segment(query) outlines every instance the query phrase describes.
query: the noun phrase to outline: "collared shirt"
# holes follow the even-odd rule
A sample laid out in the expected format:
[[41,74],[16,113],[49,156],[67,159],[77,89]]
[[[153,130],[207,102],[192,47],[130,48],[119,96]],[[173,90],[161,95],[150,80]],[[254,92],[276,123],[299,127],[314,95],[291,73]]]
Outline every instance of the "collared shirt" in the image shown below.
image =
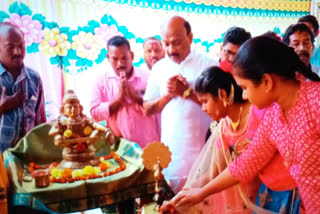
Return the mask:
[[[161,142],[165,143],[169,148],[172,154],[172,160],[167,169],[164,169],[164,176],[170,181],[174,191],[177,191],[183,184],[194,161],[200,152],[205,142],[205,136],[211,120],[209,116],[201,110],[201,105],[200,105],[189,99],[184,99],[180,97],[175,97],[165,106],[161,113]],[[167,93],[167,80],[173,76],[180,74],[186,78],[190,87],[194,88],[195,82],[199,75],[209,66],[218,65],[216,61],[204,55],[192,50],[185,60],[179,64],[176,63],[167,57],[160,60],[153,66],[149,79],[148,84],[144,98],[144,100],[150,100],[159,98],[163,96]]]
[[[98,76],[97,80],[94,86],[91,99],[90,110],[91,115],[95,120],[100,121],[106,120],[108,125],[116,136],[120,136],[124,138],[137,143],[142,147],[146,146],[148,143],[160,140],[160,134],[158,130],[155,116],[146,116],[143,107],[133,102],[128,97],[116,114],[110,116],[109,108],[110,104],[114,102],[119,96],[120,88],[120,78],[109,65],[106,73],[104,72]],[[128,82],[132,88],[142,95],[144,93],[146,86],[148,77],[145,71],[135,67],[133,73]]]
[[258,130],[249,146],[234,162],[229,165],[228,169],[232,175],[241,182],[245,182],[251,179],[274,157],[274,153],[278,150],[283,159],[284,164],[287,168],[297,184],[303,203],[307,213],[319,213],[320,207],[320,118],[320,101],[319,97],[320,91],[320,82],[309,81],[305,81],[300,83],[300,89],[294,106],[285,114],[277,103],[267,110]]
[[8,148],[13,146],[31,129],[35,126],[42,123],[46,122],[46,118],[44,97],[44,93],[43,89],[42,82],[38,73],[27,67],[23,67],[20,74],[15,81],[11,74],[0,64],[0,93],[2,93],[2,87],[6,87],[7,96],[11,96],[19,90],[21,89],[23,93],[25,93],[27,98],[22,106],[18,107],[0,115],[0,146],[2,152]]

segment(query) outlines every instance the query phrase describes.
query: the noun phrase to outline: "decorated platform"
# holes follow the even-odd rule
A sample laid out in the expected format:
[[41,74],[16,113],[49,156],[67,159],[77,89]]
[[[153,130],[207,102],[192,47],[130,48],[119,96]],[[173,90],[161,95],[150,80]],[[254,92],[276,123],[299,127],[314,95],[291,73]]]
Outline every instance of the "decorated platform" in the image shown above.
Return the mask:
[[[24,206],[43,211],[49,209],[55,212],[72,212],[85,210],[99,207],[103,207],[123,201],[154,193],[155,185],[153,172],[145,169],[141,160],[142,149],[135,143],[122,139],[119,140],[112,146],[105,142],[102,135],[94,144],[96,151],[96,155],[101,163],[107,164],[107,169],[103,168],[95,167],[96,171],[89,169],[78,169],[77,173],[73,173],[72,170],[68,173],[57,172],[58,169],[53,168],[62,160],[62,148],[55,146],[53,142],[53,137],[48,136],[48,133],[51,128],[52,124],[48,123],[36,127],[27,134],[15,147],[4,152],[4,160],[7,170],[13,193],[13,206]],[[49,186],[40,188],[35,186],[35,179],[31,176],[33,171],[50,170],[54,172],[50,177],[50,182]],[[103,161],[100,157],[104,157]]]

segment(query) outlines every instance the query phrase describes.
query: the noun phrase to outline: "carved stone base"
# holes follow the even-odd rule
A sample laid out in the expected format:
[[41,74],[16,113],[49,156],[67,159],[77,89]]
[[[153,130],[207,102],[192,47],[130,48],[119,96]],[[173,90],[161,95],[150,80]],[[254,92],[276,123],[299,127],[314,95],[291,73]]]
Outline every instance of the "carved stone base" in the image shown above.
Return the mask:
[[79,153],[67,154],[63,154],[63,159],[61,162],[57,167],[59,169],[63,169],[67,168],[74,169],[81,169],[88,165],[92,166],[96,166],[99,164],[99,160],[95,158],[95,152],[87,152],[85,153]]

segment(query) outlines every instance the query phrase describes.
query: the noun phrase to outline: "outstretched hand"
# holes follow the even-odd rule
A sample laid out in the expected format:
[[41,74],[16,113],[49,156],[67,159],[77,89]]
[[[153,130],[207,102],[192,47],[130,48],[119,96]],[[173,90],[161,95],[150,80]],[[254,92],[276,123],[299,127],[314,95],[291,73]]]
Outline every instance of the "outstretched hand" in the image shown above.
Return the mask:
[[160,212],[158,213],[163,214],[178,214],[178,213],[174,205],[169,201],[169,202],[168,202],[164,204],[160,207]]
[[176,207],[188,207],[193,206],[201,202],[203,199],[200,193],[201,189],[202,188],[193,188],[189,189],[184,189],[177,194],[171,201],[172,201],[171,203]]
[[201,202],[203,199],[200,193],[201,188],[193,188],[189,189],[184,189],[181,191],[173,198],[168,202],[162,205],[160,209],[160,214],[178,214],[179,212],[178,213],[179,208],[187,207],[191,207]]

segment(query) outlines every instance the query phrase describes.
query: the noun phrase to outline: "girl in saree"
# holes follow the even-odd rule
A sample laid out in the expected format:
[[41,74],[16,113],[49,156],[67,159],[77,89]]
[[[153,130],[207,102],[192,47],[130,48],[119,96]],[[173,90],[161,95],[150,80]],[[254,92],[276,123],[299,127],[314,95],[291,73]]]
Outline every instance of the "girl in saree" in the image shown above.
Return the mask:
[[[196,92],[202,105],[202,109],[215,121],[221,120],[218,125],[211,125],[211,130],[212,134],[189,173],[188,179],[184,188],[189,188],[202,187],[224,170],[230,162],[238,156],[247,148],[255,133],[263,117],[265,110],[259,110],[248,102],[242,98],[242,89],[238,86],[230,73],[223,70],[231,70],[226,62],[221,62],[222,69],[218,67],[210,67],[203,72],[196,82],[195,87]],[[193,208],[180,208],[180,213],[251,213],[254,211],[265,211],[253,204],[255,200],[260,183],[259,179],[256,177],[244,183],[207,198]],[[274,182],[274,178],[267,184],[278,190],[289,190],[295,188],[295,183],[283,165],[281,157],[277,154],[274,158],[274,161],[265,168],[261,176],[263,181],[270,178],[270,169],[277,167],[277,174],[271,174],[271,177],[275,176],[282,177],[282,183],[287,183],[279,188],[279,182]],[[292,198],[292,197],[283,198],[285,208],[290,207]],[[279,208],[273,211],[279,211]]]
[[[249,40],[241,47],[235,58],[233,66],[233,74],[236,81],[243,89],[243,96],[260,109],[268,107],[263,119],[248,148],[217,176],[201,188],[192,188],[183,190],[170,204],[162,207],[162,212],[171,211],[179,207],[196,205],[209,196],[218,193],[235,185],[250,180],[259,174],[274,158],[278,151],[283,159],[283,164],[289,171],[299,190],[306,213],[319,213],[320,207],[320,129],[320,88],[319,77],[308,70],[300,60],[293,49],[280,42],[268,37],[261,36]],[[296,79],[296,71],[312,81],[300,81]],[[279,171],[275,168],[271,171],[275,174]]]

